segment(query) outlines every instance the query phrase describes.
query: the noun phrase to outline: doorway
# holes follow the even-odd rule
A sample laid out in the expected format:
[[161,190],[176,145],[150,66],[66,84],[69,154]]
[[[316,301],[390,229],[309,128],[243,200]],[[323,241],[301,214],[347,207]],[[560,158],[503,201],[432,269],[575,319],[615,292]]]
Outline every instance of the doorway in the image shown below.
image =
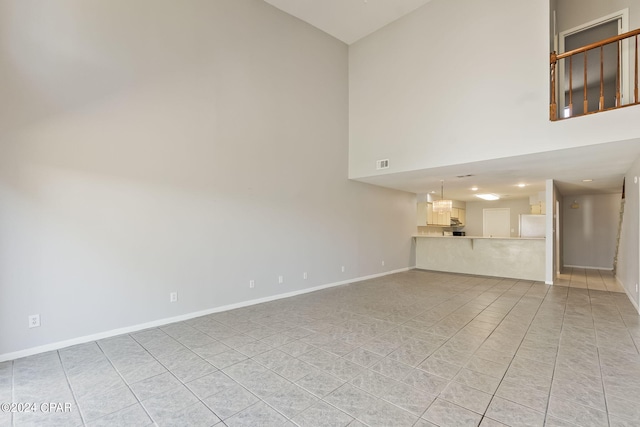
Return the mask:
[[[585,114],[584,106],[585,84],[585,55],[587,60],[586,71],[587,76],[586,80],[587,112],[599,111],[601,85],[600,48],[584,53],[574,55],[570,63],[568,59],[559,62],[559,84],[558,89],[560,116],[565,118]],[[612,14],[559,33],[559,52],[563,53],[624,33],[628,31],[628,8]],[[616,107],[616,90],[618,65],[620,70],[620,83],[621,103],[626,104],[629,82],[629,76],[627,72],[628,57],[627,42],[623,40],[620,55],[620,61],[618,61],[618,49],[615,43],[604,46],[602,50],[603,66],[602,75],[603,83],[604,109]]]

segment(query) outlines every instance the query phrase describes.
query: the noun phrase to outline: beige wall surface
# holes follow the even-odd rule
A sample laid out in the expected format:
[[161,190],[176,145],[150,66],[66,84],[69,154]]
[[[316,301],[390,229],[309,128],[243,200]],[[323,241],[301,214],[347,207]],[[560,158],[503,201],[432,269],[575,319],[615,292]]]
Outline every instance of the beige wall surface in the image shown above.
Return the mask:
[[[608,269],[613,268],[613,263],[618,226],[621,198],[621,194],[601,194],[595,195],[568,196],[564,198],[562,209],[563,215],[564,265]],[[578,207],[576,210],[570,207],[575,203]]]
[[530,214],[529,198],[524,199],[519,199],[509,200],[505,199],[496,201],[487,201],[467,202],[466,207],[466,214],[467,222],[464,229],[467,235],[472,236],[483,236],[483,209],[496,208],[510,208],[510,225],[512,230],[511,237],[519,237],[519,214]]
[[640,308],[640,294],[638,291],[638,285],[640,282],[640,268],[639,264],[640,256],[640,242],[638,238],[640,231],[640,158],[634,162],[632,167],[626,175],[625,180],[626,185],[625,192],[625,201],[624,216],[622,226],[620,242],[620,250],[617,268],[617,279],[622,283],[630,297],[636,306],[636,308]]
[[[0,5],[0,153],[0,356],[47,344],[243,302],[412,266],[411,234],[415,231],[415,195],[348,181],[348,46],[259,0],[121,0],[99,1],[71,0],[1,0]],[[27,316],[41,314],[42,327],[27,330]],[[169,303],[169,292],[178,291],[178,303]]]

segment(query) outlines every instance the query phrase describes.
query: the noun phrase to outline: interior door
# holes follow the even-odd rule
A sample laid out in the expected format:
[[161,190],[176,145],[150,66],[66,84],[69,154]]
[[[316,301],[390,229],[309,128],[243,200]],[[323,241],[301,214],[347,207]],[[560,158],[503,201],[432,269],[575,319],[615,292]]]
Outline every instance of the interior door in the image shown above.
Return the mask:
[[483,237],[510,237],[510,208],[488,208],[483,210]]
[[[565,31],[559,33],[559,53],[563,53],[628,31],[628,8],[594,20]],[[584,54],[577,54],[572,61],[572,97],[573,111],[569,112],[569,64],[568,60],[559,61],[557,88],[559,114],[560,118],[580,115],[584,114],[583,102],[584,98]],[[600,56],[599,49],[590,51],[587,55],[587,81],[588,111],[595,111],[599,109],[600,81]],[[605,67],[603,71],[605,108],[615,106],[615,95],[617,52],[616,43],[603,48]],[[629,61],[628,42],[623,40],[622,44],[620,69],[621,75],[620,87],[623,106],[628,103],[630,85],[628,67]]]

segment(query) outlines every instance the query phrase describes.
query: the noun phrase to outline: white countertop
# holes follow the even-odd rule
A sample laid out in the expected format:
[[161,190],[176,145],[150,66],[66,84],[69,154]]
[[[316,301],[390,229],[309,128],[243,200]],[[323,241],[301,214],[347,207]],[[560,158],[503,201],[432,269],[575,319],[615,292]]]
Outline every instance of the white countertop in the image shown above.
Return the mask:
[[430,238],[444,238],[448,239],[452,238],[459,239],[479,239],[500,240],[544,240],[544,237],[495,237],[473,236],[443,236],[435,235],[419,234],[415,234],[411,237]]

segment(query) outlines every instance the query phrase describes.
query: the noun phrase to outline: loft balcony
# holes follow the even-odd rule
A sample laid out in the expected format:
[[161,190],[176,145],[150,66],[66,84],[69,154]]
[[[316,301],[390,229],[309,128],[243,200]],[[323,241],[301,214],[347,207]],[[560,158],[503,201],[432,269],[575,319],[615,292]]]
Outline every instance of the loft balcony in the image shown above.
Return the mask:
[[612,37],[560,54],[552,52],[550,56],[550,77],[551,81],[550,108],[550,121],[556,121],[640,104],[639,91],[638,53],[639,49],[638,41],[640,28],[632,31]]

